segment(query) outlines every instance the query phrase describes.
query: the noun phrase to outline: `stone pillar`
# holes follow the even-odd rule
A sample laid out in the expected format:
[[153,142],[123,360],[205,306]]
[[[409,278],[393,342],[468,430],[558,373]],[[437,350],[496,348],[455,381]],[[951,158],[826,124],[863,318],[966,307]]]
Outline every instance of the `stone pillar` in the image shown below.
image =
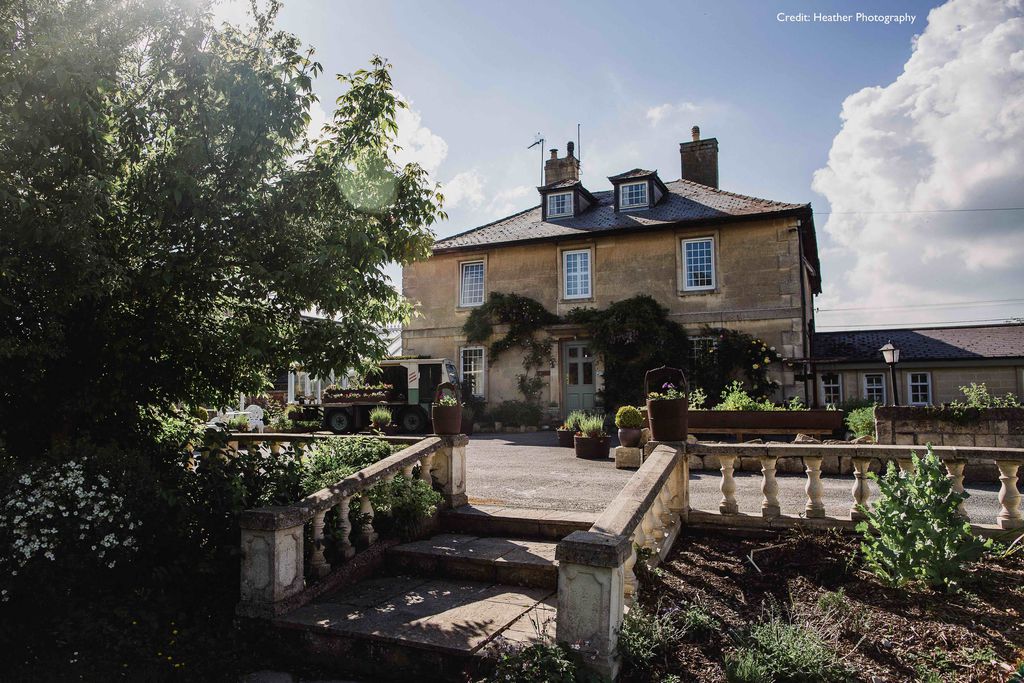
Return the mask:
[[450,508],[459,507],[468,503],[468,497],[466,493],[466,463],[465,448],[468,443],[468,438],[464,435],[440,436],[443,445],[434,453],[432,464],[432,473],[436,482],[440,485],[440,490],[446,504]]
[[242,562],[240,597],[237,613],[242,616],[261,617],[278,615],[286,610],[286,600],[304,589],[303,528],[308,516],[308,510],[296,507],[276,506],[244,511],[240,517]]
[[614,680],[619,672],[620,662],[617,650],[617,635],[623,620],[625,582],[624,565],[631,552],[630,539],[601,533],[576,531],[559,543],[556,553],[559,564],[556,639],[572,648],[581,656],[583,665],[601,680]]
[[823,498],[824,487],[820,479],[823,458],[819,456],[803,456],[807,479],[805,490],[807,497],[807,502],[805,508],[805,517],[810,518],[824,518],[826,514]]
[[1019,461],[1011,461],[997,460],[996,464],[1000,472],[1001,487],[999,493],[999,499],[1001,510],[997,517],[997,523],[1001,529],[1015,529],[1024,527],[1024,518],[1021,511],[1021,496],[1017,487],[1017,473],[1020,465]]

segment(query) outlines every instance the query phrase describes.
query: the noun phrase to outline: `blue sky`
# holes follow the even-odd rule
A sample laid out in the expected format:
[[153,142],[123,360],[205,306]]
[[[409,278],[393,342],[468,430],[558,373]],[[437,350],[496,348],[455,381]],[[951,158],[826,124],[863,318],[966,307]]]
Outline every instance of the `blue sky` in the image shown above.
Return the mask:
[[[900,78],[936,2],[773,2],[760,0],[700,2],[456,2],[452,1],[352,2],[286,0],[278,24],[315,47],[326,72],[317,87],[325,110],[340,90],[331,75],[362,67],[374,53],[391,60],[396,89],[411,103],[412,113],[401,121],[409,158],[420,160],[447,189],[449,221],[437,228],[440,236],[468,229],[536,203],[540,154],[526,148],[540,131],[550,147],[562,149],[581,123],[583,181],[591,191],[608,188],[607,176],[638,166],[656,168],[665,180],[679,177],[678,143],[688,139],[691,124],[719,140],[721,188],[782,201],[811,202],[822,213],[836,202],[846,211],[922,211],[977,207],[969,195],[951,203],[948,192],[914,193],[957,180],[939,174],[961,162],[930,135],[956,123],[949,108],[971,111],[981,103],[963,101],[956,78],[970,80],[992,69],[964,57],[1001,28],[1008,38],[990,49],[993,63],[1011,59],[1023,18],[1015,0],[954,0],[935,19],[918,74]],[[990,227],[994,237],[982,239],[964,221],[948,226],[949,239],[922,256],[931,228],[890,215],[885,225],[864,214],[837,221],[826,230],[827,212],[816,216],[826,291],[817,304],[824,309],[1002,300],[1024,296],[1024,272],[1009,259],[995,235],[1015,230],[1010,246],[1024,254],[1019,224],[1024,212],[1010,212]],[[818,325],[972,320],[1024,314],[1023,305],[1011,303],[871,313],[823,310]],[[914,24],[779,22],[778,13],[915,14]],[[984,205],[1024,206],[1021,189],[1011,189],[1021,170],[1011,157],[997,179],[982,173],[976,182],[1010,189],[985,198]],[[1024,75],[1018,67],[975,97],[1005,96],[1005,111],[1017,111]],[[901,229],[907,254],[895,250],[878,259],[887,231]],[[938,92],[950,99],[930,120],[906,102],[932,102]],[[877,141],[896,133],[920,146],[891,152]],[[910,173],[885,174],[909,159],[932,159]],[[954,77],[936,76],[928,63],[962,65]],[[237,2],[218,10],[231,20],[242,15]],[[844,132],[844,100],[869,88],[849,106]],[[974,244],[973,256],[957,256],[963,244]],[[914,213],[915,220],[950,215]],[[948,268],[961,269],[951,285]]]

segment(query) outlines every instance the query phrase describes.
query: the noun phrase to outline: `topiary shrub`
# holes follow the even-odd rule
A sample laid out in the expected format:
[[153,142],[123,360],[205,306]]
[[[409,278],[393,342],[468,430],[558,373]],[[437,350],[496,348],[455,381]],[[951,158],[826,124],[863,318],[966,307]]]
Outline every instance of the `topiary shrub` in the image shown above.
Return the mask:
[[644,421],[643,416],[639,409],[633,406],[621,406],[616,413],[615,422],[617,428],[624,429],[639,429],[643,427]]
[[857,408],[847,413],[845,420],[847,428],[857,437],[870,436],[874,436],[874,405],[865,407]]
[[969,523],[960,516],[958,506],[969,497],[968,493],[955,491],[944,467],[929,445],[924,459],[913,453],[914,472],[902,472],[891,461],[883,478],[870,475],[878,481],[880,496],[877,502],[869,508],[860,507],[868,517],[856,527],[863,534],[862,551],[867,566],[886,583],[897,586],[919,581],[929,586],[954,589],[961,580],[963,564],[979,559],[987,548],[991,547],[991,540],[983,541],[973,534]]

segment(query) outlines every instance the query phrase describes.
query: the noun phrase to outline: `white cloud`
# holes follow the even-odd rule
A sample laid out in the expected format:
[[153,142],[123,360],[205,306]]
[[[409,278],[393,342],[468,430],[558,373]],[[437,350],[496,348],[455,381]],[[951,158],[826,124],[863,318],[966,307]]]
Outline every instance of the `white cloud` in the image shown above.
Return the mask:
[[700,108],[697,104],[690,102],[682,102],[678,103],[666,103],[649,108],[646,112],[646,117],[652,126],[657,126],[664,121],[669,120],[684,114],[693,114]]
[[535,205],[539,200],[535,187],[521,185],[502,190],[495,193],[488,205],[488,213],[496,218],[507,216]]
[[[401,149],[393,155],[393,160],[401,166],[413,162],[417,163],[433,177],[447,156],[448,146],[445,140],[422,124],[422,115],[406,99],[407,107],[398,109],[396,116],[398,131],[396,142]],[[396,93],[399,99],[403,99],[400,93]]]
[[[900,76],[887,86],[866,88],[849,96],[842,106],[842,128],[833,141],[827,165],[815,173],[812,187],[827,198],[833,211],[823,229],[843,250],[825,262],[825,287],[845,305],[905,305],[1018,297],[1024,282],[1024,215],[1020,212],[966,212],[949,210],[1024,206],[1024,11],[1019,0],[953,0],[929,13],[928,22]],[[951,314],[932,311],[904,315],[904,323],[943,321]],[[871,322],[891,323],[879,313]],[[967,318],[981,316],[977,310]]]
[[484,190],[484,180],[475,168],[471,170],[459,173],[450,180],[443,184],[442,191],[445,197],[445,208],[449,209],[467,205],[478,209],[485,199]]

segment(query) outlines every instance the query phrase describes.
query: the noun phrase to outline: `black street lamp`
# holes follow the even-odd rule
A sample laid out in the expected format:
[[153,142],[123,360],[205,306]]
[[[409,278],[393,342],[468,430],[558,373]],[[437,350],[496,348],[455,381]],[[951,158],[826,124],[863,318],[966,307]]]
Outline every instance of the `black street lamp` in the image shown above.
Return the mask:
[[899,362],[900,354],[900,349],[894,346],[890,340],[884,346],[879,349],[883,356],[885,363],[889,366],[892,389],[892,398],[891,405],[895,406],[899,405],[898,388],[895,365]]

